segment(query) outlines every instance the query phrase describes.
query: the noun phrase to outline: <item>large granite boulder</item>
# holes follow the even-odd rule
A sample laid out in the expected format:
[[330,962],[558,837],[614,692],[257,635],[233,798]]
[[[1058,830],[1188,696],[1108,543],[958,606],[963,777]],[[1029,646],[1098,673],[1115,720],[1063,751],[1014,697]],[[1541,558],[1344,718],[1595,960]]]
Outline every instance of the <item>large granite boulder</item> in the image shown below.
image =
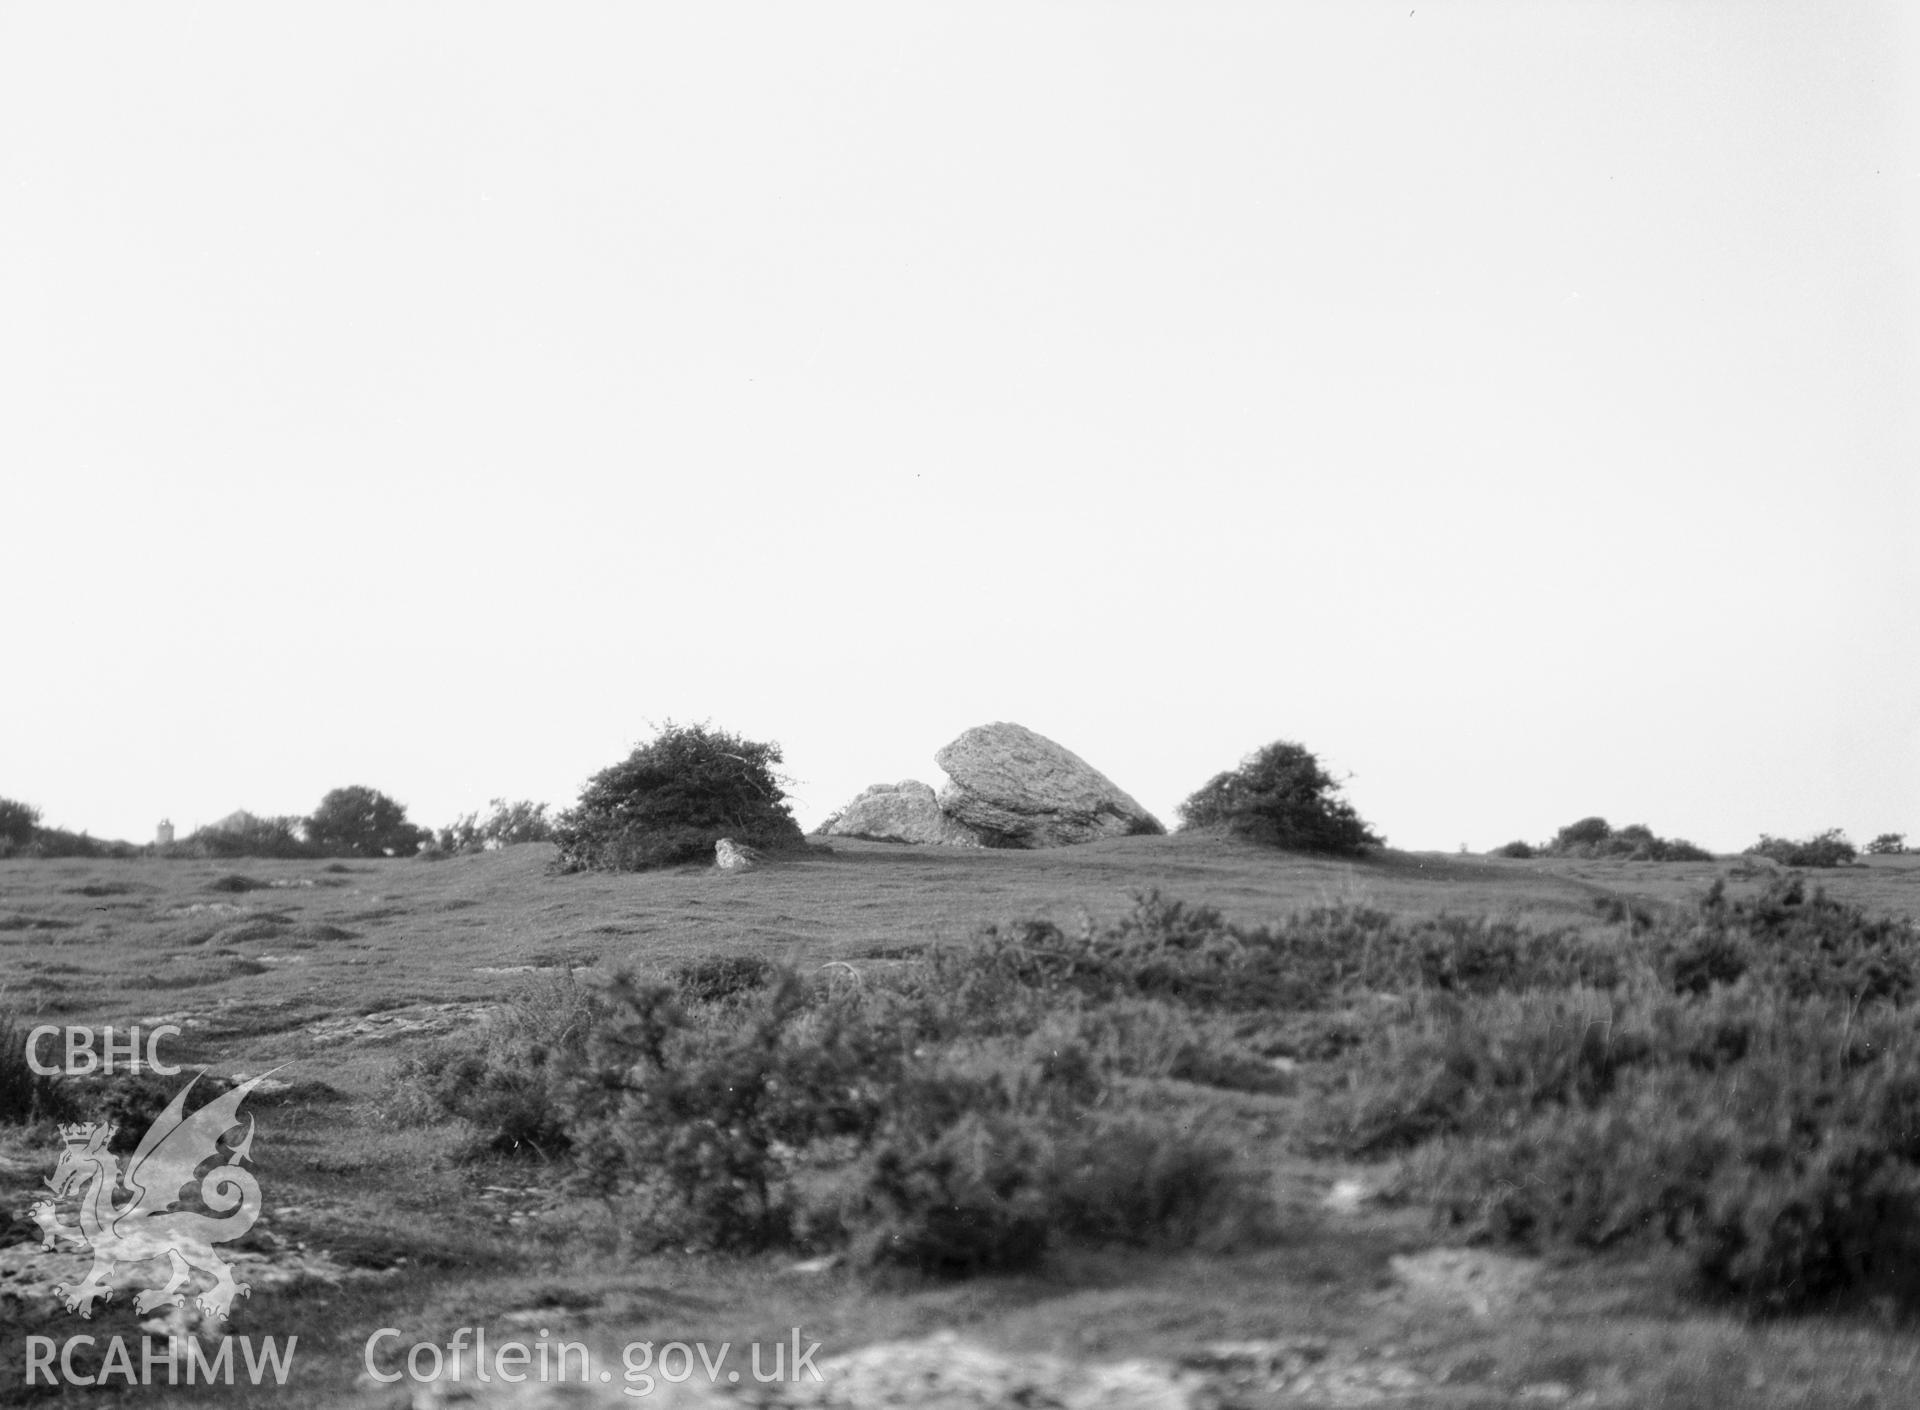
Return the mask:
[[1128,794],[1070,750],[1018,724],[998,722],[971,728],[934,756],[951,781],[938,797],[943,813],[977,832],[989,846],[1037,848],[1071,845],[1112,837],[1143,834],[1162,835],[1166,829]]
[[892,842],[980,847],[983,841],[975,831],[942,813],[933,787],[912,779],[892,784],[876,784],[865,790],[817,830],[817,835],[852,837]]

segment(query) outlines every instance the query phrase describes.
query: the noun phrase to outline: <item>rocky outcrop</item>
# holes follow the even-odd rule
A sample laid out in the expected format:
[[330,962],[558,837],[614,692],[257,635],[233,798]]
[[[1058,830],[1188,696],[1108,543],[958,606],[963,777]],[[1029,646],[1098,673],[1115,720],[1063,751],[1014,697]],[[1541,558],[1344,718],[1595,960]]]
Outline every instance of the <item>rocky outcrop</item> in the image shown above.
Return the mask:
[[1138,834],[1162,835],[1166,829],[1128,794],[1070,750],[1018,724],[998,722],[971,728],[934,756],[951,781],[938,797],[942,813],[979,833],[989,845],[1024,848],[1045,848]]
[[869,787],[817,830],[819,835],[848,837],[903,843],[977,847],[983,845],[978,833],[942,812],[933,787],[919,781],[907,780],[893,784],[877,784]]

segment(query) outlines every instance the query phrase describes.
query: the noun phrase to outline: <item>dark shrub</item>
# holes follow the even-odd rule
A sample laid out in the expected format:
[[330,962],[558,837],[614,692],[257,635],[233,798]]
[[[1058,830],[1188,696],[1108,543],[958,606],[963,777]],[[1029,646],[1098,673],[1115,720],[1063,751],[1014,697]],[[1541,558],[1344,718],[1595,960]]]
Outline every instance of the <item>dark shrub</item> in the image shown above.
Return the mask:
[[157,854],[165,857],[209,859],[264,858],[308,858],[320,855],[319,850],[306,842],[300,834],[306,820],[289,816],[259,817],[243,811],[220,822],[198,829],[184,840],[156,848]]
[[41,816],[39,809],[25,803],[0,797],[0,844],[10,844],[16,847],[23,847],[32,840]]
[[854,1258],[861,1263],[894,1265],[950,1276],[1031,1268],[1046,1258],[1051,1234],[1042,1173],[1051,1165],[1052,1153],[1036,1123],[1005,1112],[964,1111],[949,1125],[930,1130],[918,1125],[883,1133],[856,1182],[852,1209],[834,1211],[840,1223],[852,1226]]
[[1654,858],[1655,860],[1700,862],[1714,860],[1714,853],[1684,839],[1669,839],[1662,842],[1664,854]]
[[368,857],[412,856],[430,834],[407,821],[405,807],[385,794],[364,786],[357,785],[331,790],[305,823],[306,839],[323,855]]
[[62,829],[41,827],[35,830],[32,840],[23,847],[16,849],[17,854],[36,859],[67,858],[103,858],[126,859],[140,855],[141,849],[126,841],[95,839],[85,832],[76,833]]
[[[67,1084],[59,1076],[35,1073],[29,1065],[25,1048],[32,1025],[0,1011],[0,1123],[23,1124],[43,1120],[71,1120],[76,1116],[75,1103]],[[42,1047],[43,1063],[52,1057],[52,1043]]]
[[692,962],[674,969],[673,977],[684,997],[695,1002],[706,1003],[721,1002],[765,987],[781,975],[779,968],[770,962],[751,956],[720,956]]
[[1534,847],[1525,841],[1515,840],[1495,849],[1492,855],[1516,859],[1531,859],[1536,855]]
[[582,1187],[603,1197],[621,1195],[637,1201],[638,1222],[649,1233],[718,1248],[757,1248],[785,1242],[793,1236],[792,1154],[816,1139],[871,1133],[900,1056],[848,1001],[822,1001],[789,972],[745,1002],[723,1010],[687,1006],[674,988],[617,978],[607,992],[608,1015],[593,1031],[586,1070],[570,1091],[567,1109]]
[[777,744],[754,742],[704,725],[676,726],[669,721],[658,738],[590,780],[577,805],[554,822],[553,839],[560,847],[560,870],[637,870],[711,859],[718,839],[727,838],[754,848],[776,851],[805,845],[801,831],[783,800],[783,781],[773,770],[783,757]]
[[1134,909],[1105,931],[1087,927],[1070,934],[1048,920],[985,929],[963,962],[981,972],[997,971],[1027,992],[1071,991],[1096,1002],[1145,997],[1186,1007],[1239,1013],[1324,1008],[1378,990],[1517,991],[1576,983],[1615,984],[1622,972],[1615,946],[1568,931],[1537,933],[1504,921],[1445,916],[1409,922],[1363,907],[1330,907],[1296,914],[1267,927],[1249,928],[1228,923],[1213,908],[1169,900],[1151,890],[1135,894]]
[[[1243,1240],[1266,1230],[1264,1194],[1244,1177],[1230,1145],[1196,1132],[1190,1100],[1169,1111],[1127,1104],[1129,1092],[1197,1081],[1244,1091],[1275,1090],[1277,1072],[1214,1018],[1122,992],[1124,976],[1111,979],[1112,1001],[1095,1005],[1045,974],[1037,988],[1021,977],[1032,956],[988,947],[940,951],[847,984],[831,969],[809,981],[754,959],[713,959],[682,966],[668,985],[618,977],[600,992],[583,1042],[535,1048],[532,1030],[437,1055],[401,1071],[387,1114],[406,1121],[454,1110],[503,1143],[524,1117],[546,1112],[556,1128],[531,1138],[568,1161],[571,1188],[605,1199],[626,1232],[645,1242],[723,1249],[841,1245],[858,1261],[950,1274],[1031,1266],[1062,1240],[1188,1244]],[[1115,929],[1119,951],[1154,949],[1144,936],[1191,951],[1213,944],[1217,915],[1158,901]]]
[[1589,847],[1606,841],[1613,833],[1605,818],[1596,816],[1582,819],[1560,829],[1549,849],[1565,855],[1577,847]]
[[[1657,948],[1680,958],[1708,951],[1738,954],[1742,973],[1752,970],[1766,988],[1795,998],[1822,997],[1850,998],[1854,1003],[1905,1002],[1915,993],[1920,952],[1920,936],[1910,922],[1894,918],[1873,916],[1856,907],[1827,899],[1818,889],[1809,896],[1799,878],[1777,880],[1752,899],[1727,900],[1723,883],[1716,882],[1699,905],[1697,921],[1678,942],[1664,940]],[[1662,960],[1663,967],[1672,968],[1679,960]]]
[[1920,1286],[1920,1175],[1913,1134],[1920,1075],[1909,1022],[1852,1016],[1842,1000],[1793,1005],[1742,987],[1700,1001],[1645,995],[1646,1046],[1635,1067],[1604,1092],[1580,1093],[1521,1112],[1479,1109],[1426,1173],[1430,1191],[1454,1220],[1477,1232],[1536,1246],[1558,1243],[1593,1248],[1653,1239],[1686,1249],[1702,1290],[1766,1313],[1829,1305],[1835,1297],[1885,1290],[1911,1305]]
[[1300,745],[1281,740],[1250,755],[1237,770],[1219,774],[1181,804],[1178,811],[1183,828],[1224,827],[1237,836],[1281,849],[1351,856],[1383,844],[1345,801],[1334,796],[1339,784],[1322,769],[1316,757]]
[[1604,818],[1595,816],[1582,819],[1559,830],[1555,838],[1536,849],[1536,855],[1598,859],[1613,858],[1640,861],[1712,861],[1712,854],[1682,839],[1660,838],[1645,824],[1631,824],[1614,830]]
[[1865,851],[1872,855],[1898,855],[1906,852],[1905,835],[1897,833],[1884,833],[1877,836],[1867,844]]
[[1032,1267],[1062,1241],[1211,1247],[1257,1235],[1266,1227],[1265,1202],[1228,1146],[1195,1133],[1189,1121],[1144,1114],[1108,1115],[1118,1090],[1096,1056],[1066,1028],[1018,1044],[959,1045],[905,1066],[863,1156],[810,1193],[802,1218],[814,1228],[838,1230],[848,1239],[856,1262],[898,1265],[948,1276]]
[[209,882],[206,889],[214,891],[230,893],[243,893],[271,887],[271,883],[238,874],[230,874]]
[[1094,1121],[1060,1142],[1050,1179],[1049,1211],[1063,1234],[1096,1242],[1218,1249],[1221,1235],[1230,1239],[1265,1224],[1265,1205],[1229,1145],[1158,1121],[1132,1117]]
[[442,856],[483,851],[487,848],[553,840],[553,827],[547,816],[547,805],[525,800],[512,802],[497,798],[490,800],[488,815],[483,819],[476,813],[466,814],[428,839],[425,851]]
[[1454,944],[1442,973],[1484,975],[1497,989],[1441,988],[1431,970],[1406,1006],[1376,1014],[1319,1119],[1330,1143],[1354,1155],[1419,1150],[1401,1169],[1399,1193],[1430,1201],[1465,1232],[1536,1246],[1669,1242],[1684,1251],[1701,1290],[1763,1313],[1831,1306],[1839,1299],[1885,1294],[1906,1308],[1920,1307],[1920,1041],[1913,1002],[1920,993],[1920,935],[1909,921],[1870,915],[1785,879],[1752,898],[1730,899],[1718,884],[1688,913],[1622,910],[1629,932],[1613,942],[1615,973],[1608,979],[1592,953],[1559,971],[1523,948],[1514,958],[1545,985],[1531,994],[1513,987],[1506,946]]
[[1460,997],[1442,994],[1416,999],[1411,1009],[1379,1033],[1362,1060],[1346,1074],[1346,1085],[1326,1115],[1336,1143],[1353,1154],[1372,1155],[1406,1148],[1436,1137],[1509,1129],[1543,1107],[1596,1104],[1613,1090],[1621,1072],[1647,1058],[1650,1040],[1644,1031],[1624,1026],[1611,1001],[1598,991],[1567,990],[1533,995],[1498,993]]
[[445,1041],[422,1056],[404,1061],[393,1073],[385,1103],[389,1113],[404,1121],[450,1114],[470,1123],[477,1132],[476,1148],[499,1154],[525,1154],[551,1159],[568,1152],[572,1139],[562,1111],[565,1087],[586,1052],[592,1030],[605,1011],[597,995],[567,974],[519,992],[503,1007],[478,1041],[468,1038]]
[[1852,863],[1856,857],[1856,850],[1839,829],[1832,829],[1806,841],[1794,841],[1763,835],[1760,841],[1746,849],[1748,854],[1763,856],[1787,866],[1807,868],[1836,867]]

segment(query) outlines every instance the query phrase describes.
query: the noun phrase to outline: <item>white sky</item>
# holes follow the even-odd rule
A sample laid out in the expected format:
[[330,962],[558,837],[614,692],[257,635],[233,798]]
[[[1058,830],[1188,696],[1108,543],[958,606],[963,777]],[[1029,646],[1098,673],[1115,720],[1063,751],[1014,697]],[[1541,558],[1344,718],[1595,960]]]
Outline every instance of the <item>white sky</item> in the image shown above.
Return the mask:
[[807,825],[872,781],[938,776],[930,755],[970,724],[1018,720],[1077,751],[1159,814],[1254,747],[1285,737],[1316,751],[1395,846],[1482,849],[1596,813],[1731,851],[1766,833],[1920,831],[1920,28],[1904,4],[914,4],[0,4],[0,794],[39,804],[52,824],[145,841],[163,815],[184,830],[232,811],[306,813],[335,785],[377,786],[434,826],[501,794],[561,804],[670,717],[781,741]]

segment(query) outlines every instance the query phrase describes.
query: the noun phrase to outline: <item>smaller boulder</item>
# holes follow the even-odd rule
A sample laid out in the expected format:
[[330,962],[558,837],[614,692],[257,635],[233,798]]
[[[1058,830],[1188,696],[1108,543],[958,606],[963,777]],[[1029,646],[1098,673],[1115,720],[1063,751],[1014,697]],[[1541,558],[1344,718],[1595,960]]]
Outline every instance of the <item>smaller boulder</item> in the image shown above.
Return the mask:
[[817,835],[849,837],[901,843],[978,847],[984,844],[977,832],[943,813],[933,787],[919,781],[907,780],[892,784],[877,784],[867,788],[817,830]]

